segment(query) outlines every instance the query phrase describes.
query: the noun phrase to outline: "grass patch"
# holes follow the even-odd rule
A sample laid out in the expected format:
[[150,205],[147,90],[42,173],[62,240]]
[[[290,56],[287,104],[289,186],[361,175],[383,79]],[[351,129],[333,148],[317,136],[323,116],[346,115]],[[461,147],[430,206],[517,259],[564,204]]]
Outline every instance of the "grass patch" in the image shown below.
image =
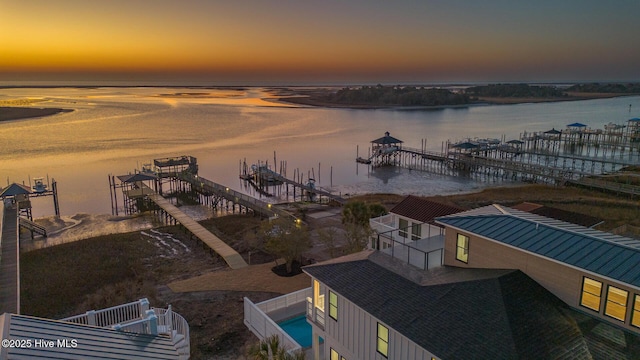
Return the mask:
[[[21,313],[37,316],[55,318],[63,317],[87,310],[78,309],[82,304],[87,302],[89,296],[101,290],[105,298],[112,298],[114,303],[106,306],[115,305],[120,297],[115,295],[119,293],[123,295],[122,289],[128,288],[130,295],[136,295],[125,302],[136,300],[139,296],[149,296],[153,294],[136,293],[136,289],[142,291],[142,283],[148,275],[145,260],[155,254],[154,246],[141,237],[139,232],[131,233],[103,236],[29,252],[21,254]],[[113,290],[111,296],[106,291],[110,286]]]

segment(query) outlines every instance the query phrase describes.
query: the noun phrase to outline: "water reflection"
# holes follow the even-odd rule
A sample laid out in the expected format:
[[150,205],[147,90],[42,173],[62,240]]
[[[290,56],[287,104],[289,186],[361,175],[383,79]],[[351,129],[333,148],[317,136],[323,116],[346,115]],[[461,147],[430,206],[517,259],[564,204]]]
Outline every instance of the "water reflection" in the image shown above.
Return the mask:
[[[29,177],[50,176],[58,181],[62,215],[80,213],[111,213],[107,174],[119,175],[126,174],[155,158],[191,155],[198,158],[201,176],[242,191],[242,186],[238,179],[240,162],[245,159],[249,163],[273,159],[274,150],[279,160],[286,161],[289,176],[296,170],[305,174],[315,168],[318,186],[340,193],[384,192],[408,194],[443,194],[474,190],[486,185],[485,180],[456,178],[404,170],[354,168],[357,145],[362,156],[372,141],[389,131],[407,146],[419,148],[425,138],[427,150],[440,151],[445,140],[460,140],[468,137],[516,139],[523,131],[543,131],[580,121],[596,129],[609,122],[624,123],[629,117],[629,103],[640,109],[640,96],[562,103],[497,106],[480,106],[432,111],[366,110],[333,109],[287,106],[274,102],[274,93],[262,88],[206,89],[202,88],[58,88],[36,89],[0,89],[0,103],[39,100],[33,106],[73,108],[74,112],[49,117],[0,123],[0,179],[21,182]],[[37,204],[34,210],[35,217],[52,214],[51,204]]]

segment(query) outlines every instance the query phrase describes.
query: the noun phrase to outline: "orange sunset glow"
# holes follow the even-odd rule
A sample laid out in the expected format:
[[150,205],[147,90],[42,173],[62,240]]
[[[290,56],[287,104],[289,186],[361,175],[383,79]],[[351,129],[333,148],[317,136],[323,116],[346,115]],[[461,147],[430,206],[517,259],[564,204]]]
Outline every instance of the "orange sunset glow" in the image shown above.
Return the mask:
[[399,81],[457,81],[636,80],[640,79],[640,47],[633,45],[640,28],[634,15],[640,13],[640,2],[622,1],[611,4],[599,2],[569,1],[558,3],[545,1],[528,4],[493,1],[482,3],[468,1],[434,2],[403,1],[395,3],[372,1],[323,2],[322,6],[310,1],[262,2],[175,1],[157,0],[91,2],[71,0],[52,1],[27,0],[23,1],[0,1],[0,80],[62,80],[66,78],[113,79],[137,77],[144,79],[194,79],[210,81]]

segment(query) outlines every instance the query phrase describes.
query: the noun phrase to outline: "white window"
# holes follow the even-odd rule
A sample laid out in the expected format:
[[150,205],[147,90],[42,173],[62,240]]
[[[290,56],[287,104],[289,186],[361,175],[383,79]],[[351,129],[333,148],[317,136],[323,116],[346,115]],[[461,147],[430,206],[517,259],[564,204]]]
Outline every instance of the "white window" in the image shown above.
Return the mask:
[[408,230],[409,224],[407,220],[405,219],[399,219],[399,236],[402,237],[407,238],[408,236]]
[[584,276],[583,282],[583,286],[581,300],[581,305],[588,308],[598,312],[600,311],[602,284],[602,283],[598,281],[585,277]]
[[457,238],[457,242],[456,259],[461,261],[465,263],[468,263],[469,248],[469,237],[458,233]]
[[379,323],[377,325],[377,343],[376,348],[379,353],[386,357],[388,356],[389,333],[388,328],[383,325]]
[[605,314],[623,322],[625,321],[626,315],[627,306],[628,292],[622,289],[617,288],[613,286],[609,286],[607,293],[607,298],[605,310]]
[[420,224],[414,223],[412,225],[412,240],[417,240],[421,239],[421,231],[422,227]]

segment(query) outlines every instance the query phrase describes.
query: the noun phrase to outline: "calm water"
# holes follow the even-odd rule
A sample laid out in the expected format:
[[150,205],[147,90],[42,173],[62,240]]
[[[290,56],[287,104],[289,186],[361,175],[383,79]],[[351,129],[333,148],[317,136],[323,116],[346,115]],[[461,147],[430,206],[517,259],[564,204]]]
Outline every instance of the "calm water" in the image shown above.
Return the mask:
[[[497,106],[479,106],[457,109],[431,110],[355,110],[294,107],[263,100],[271,95],[263,88],[250,88],[246,91],[161,88],[58,88],[54,89],[0,89],[0,106],[31,102],[29,106],[73,108],[77,111],[49,117],[5,122],[0,123],[0,183],[28,181],[29,177],[52,177],[58,180],[61,212],[66,215],[78,213],[111,213],[107,176],[126,174],[155,158],[184,155],[197,156],[201,175],[237,190],[243,190],[238,177],[240,159],[246,159],[248,163],[268,160],[271,164],[276,150],[277,161],[286,160],[289,177],[296,168],[306,174],[313,168],[320,186],[342,193],[387,192],[406,194],[448,194],[477,189],[487,185],[470,180],[446,177],[423,173],[385,169],[368,172],[366,166],[355,164],[357,144],[361,155],[366,155],[370,141],[383,135],[385,131],[404,141],[406,146],[420,148],[422,139],[427,139],[427,148],[440,151],[443,141],[470,137],[515,139],[522,131],[544,131],[578,121],[597,129],[610,122],[624,124],[629,118],[638,116],[640,96],[575,102]],[[38,217],[54,213],[51,199],[35,199],[34,215]]]

